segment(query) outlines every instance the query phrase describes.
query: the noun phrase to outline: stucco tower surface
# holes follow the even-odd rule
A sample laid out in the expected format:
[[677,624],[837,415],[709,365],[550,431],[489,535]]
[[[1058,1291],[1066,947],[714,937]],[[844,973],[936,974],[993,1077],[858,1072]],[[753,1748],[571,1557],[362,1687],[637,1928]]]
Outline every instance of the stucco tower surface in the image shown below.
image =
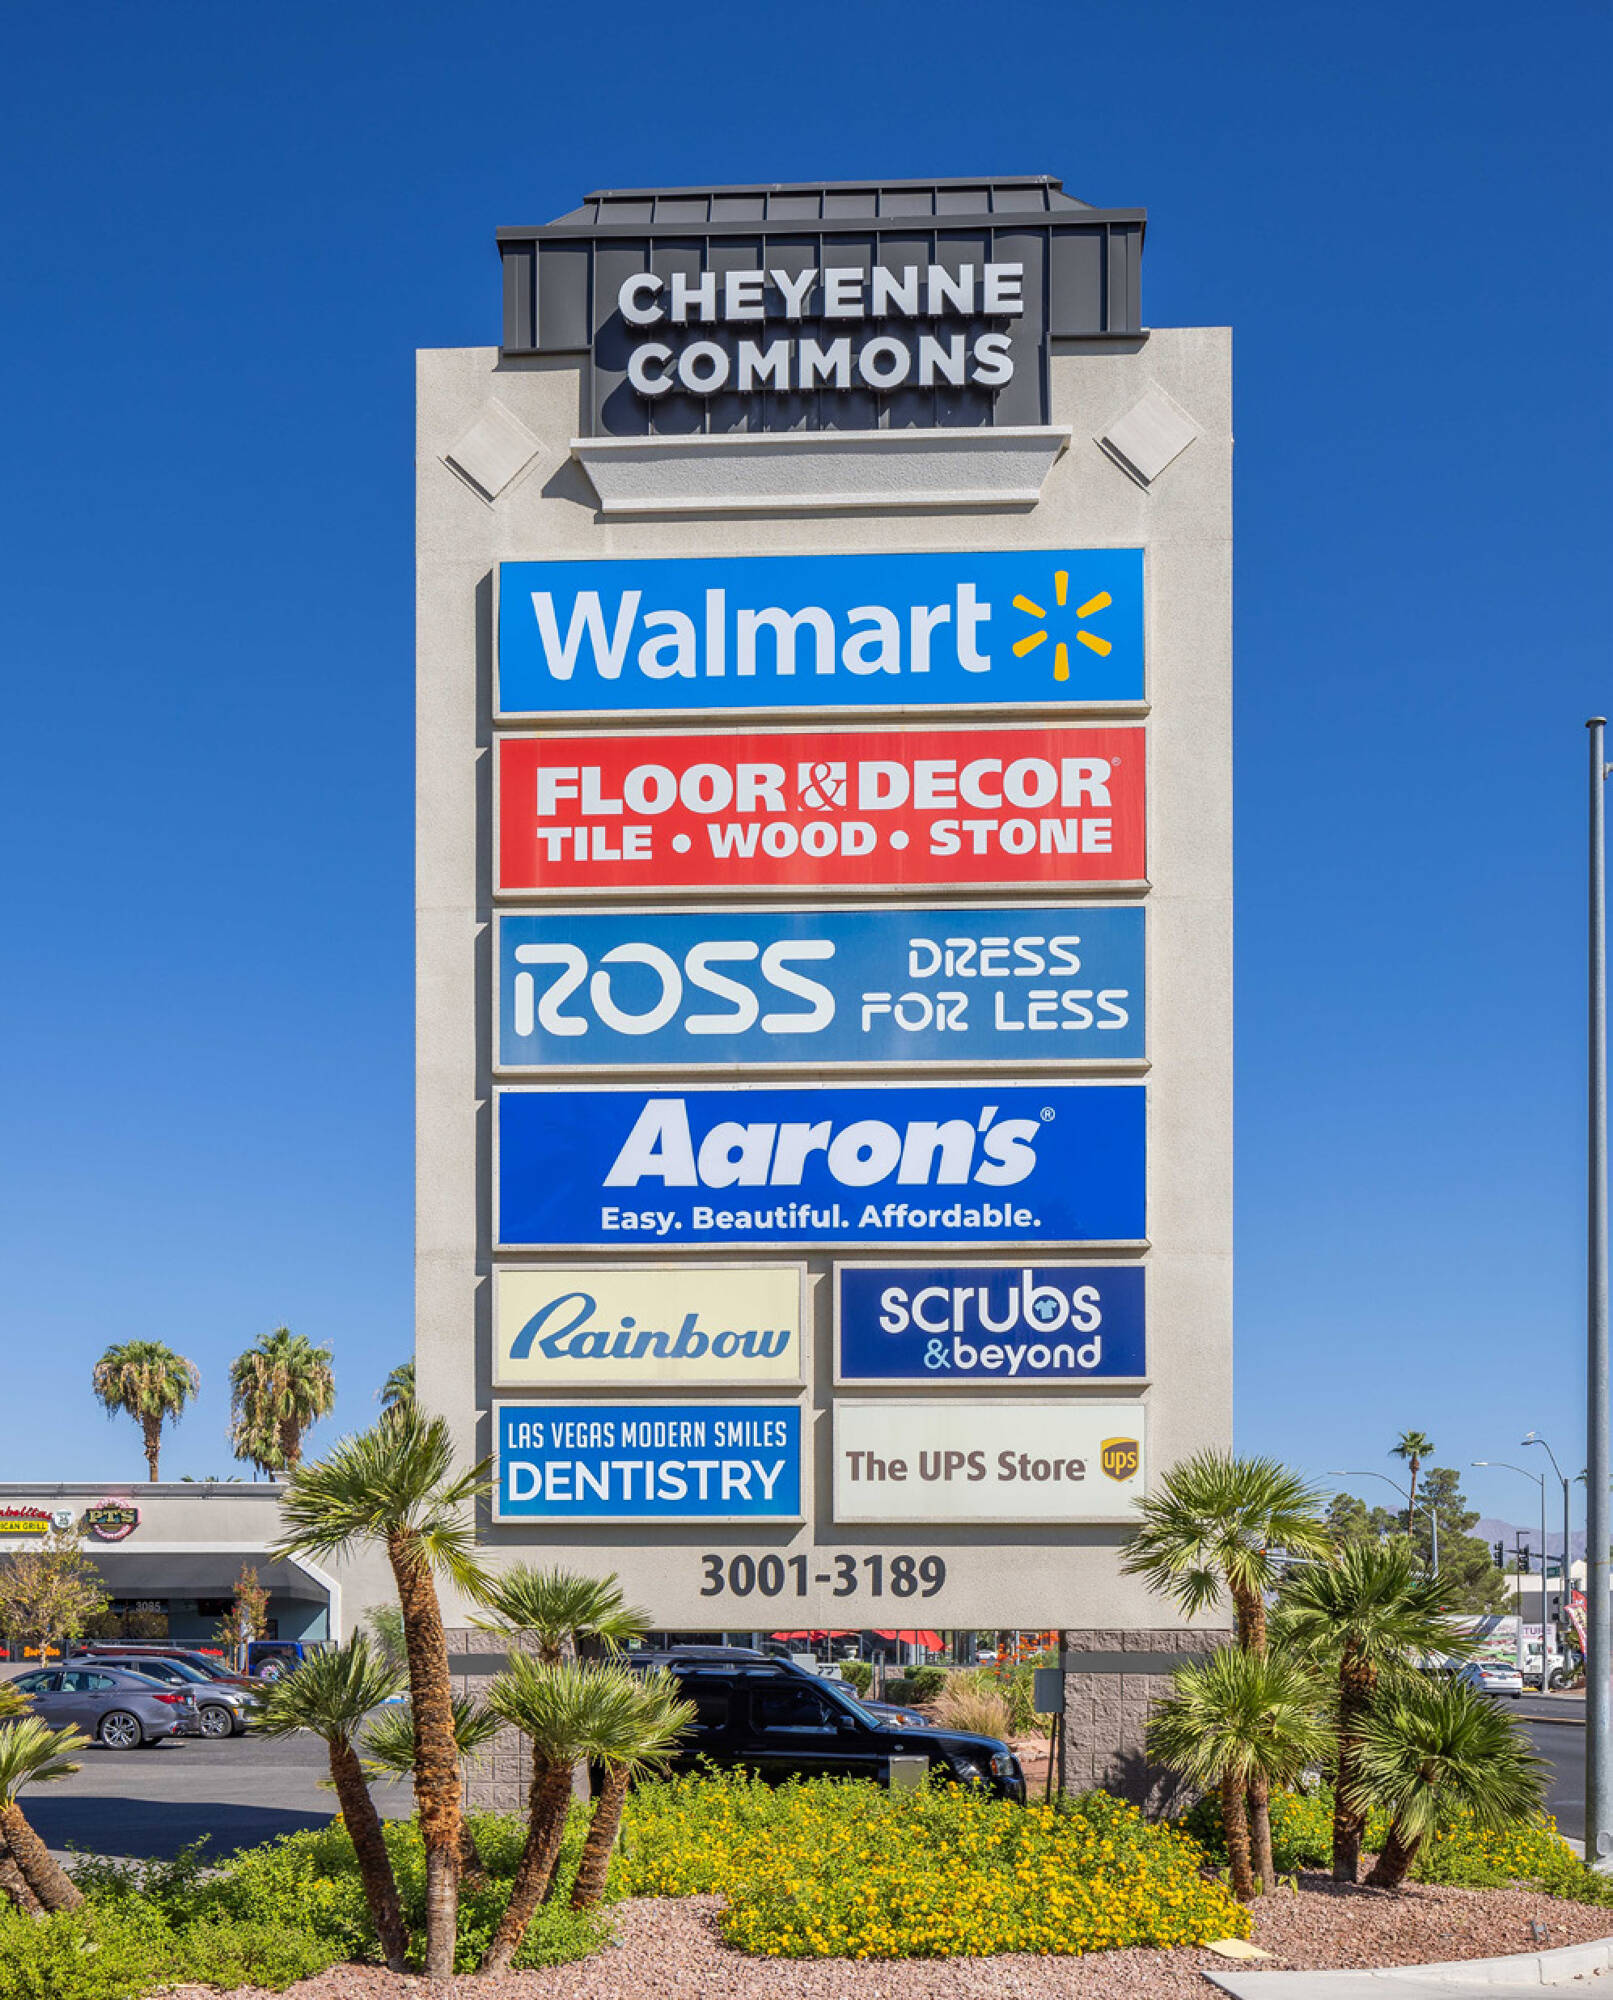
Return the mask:
[[[621,519],[604,515],[572,444],[586,423],[586,365],[578,355],[503,361],[495,347],[428,351],[418,355],[417,1190],[417,1365],[423,1403],[447,1414],[465,1459],[491,1452],[490,1239],[493,1076],[491,1040],[492,570],[501,559],[1144,548],[1148,690],[1148,1468],[1152,1476],[1193,1451],[1231,1439],[1231,1142],[1230,333],[1225,329],[1165,329],[1122,339],[1051,344],[1049,420],[1071,434],[1030,506],[809,511],[782,503]],[[670,1629],[900,1625],[1065,1627],[1084,1667],[1081,1744],[1071,1721],[1072,1776],[1097,1775],[1134,1748],[1136,1717],[1091,1690],[1110,1677],[1129,1702],[1133,1680],[1109,1664],[1133,1642],[1155,1659],[1179,1648],[1159,1601],[1119,1573],[1120,1526],[837,1526],[829,1499],[833,1252],[793,1252],[810,1270],[805,1524],[773,1527],[480,1525],[486,1560],[495,1566],[532,1555],[622,1577],[630,1595]],[[839,1600],[821,1587],[768,1602],[701,1597],[703,1550],[739,1546],[790,1554],[908,1550],[945,1556],[947,1587],[935,1600]],[[1162,391],[1191,421],[1197,436],[1147,487],[1097,443],[1151,391]],[[493,404],[531,435],[537,454],[491,501],[447,461]],[[661,728],[660,722],[623,715],[617,727]]]

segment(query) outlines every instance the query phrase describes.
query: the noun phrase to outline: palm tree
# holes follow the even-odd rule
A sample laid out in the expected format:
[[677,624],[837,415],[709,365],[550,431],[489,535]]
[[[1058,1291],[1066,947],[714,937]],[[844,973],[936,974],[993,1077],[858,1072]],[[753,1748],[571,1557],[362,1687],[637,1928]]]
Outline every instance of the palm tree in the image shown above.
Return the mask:
[[[1240,1458],[1209,1449],[1171,1468],[1155,1493],[1139,1504],[1143,1522],[1121,1562],[1123,1571],[1140,1576],[1191,1618],[1217,1601],[1224,1591],[1232,1602],[1238,1647],[1259,1654],[1266,1652],[1266,1595],[1280,1580],[1279,1551],[1290,1557],[1326,1555],[1332,1545],[1318,1490],[1270,1458]],[[1251,1798],[1255,1872],[1264,1886],[1274,1882],[1268,1791],[1265,1779],[1256,1771]]]
[[495,1679],[488,1690],[488,1706],[531,1739],[534,1751],[527,1833],[507,1904],[478,1968],[483,1973],[507,1970],[550,1883],[564,1836],[577,1760],[590,1752],[600,1735],[603,1713],[620,1699],[619,1683],[633,1678],[627,1668],[539,1660],[524,1652],[511,1652],[506,1671]]
[[26,1712],[25,1700],[7,1690],[0,1723],[0,1832],[29,1893],[47,1913],[75,1909],[83,1903],[83,1894],[50,1854],[17,1803],[17,1795],[26,1784],[49,1782],[71,1776],[82,1767],[71,1759],[75,1753],[87,1747],[89,1739],[73,1728],[51,1729],[39,1716]]
[[1279,1607],[1284,1638],[1318,1664],[1337,1669],[1337,1739],[1332,1871],[1335,1881],[1356,1882],[1364,1821],[1359,1764],[1362,1732],[1384,1673],[1413,1665],[1425,1653],[1460,1654],[1472,1643],[1450,1626],[1442,1610],[1439,1581],[1421,1574],[1409,1542],[1355,1543],[1338,1550],[1331,1562],[1306,1564],[1286,1578]]
[[1146,1731],[1149,1753],[1196,1785],[1219,1792],[1233,1895],[1246,1903],[1257,1891],[1245,1801],[1257,1778],[1268,1787],[1290,1781],[1309,1763],[1326,1753],[1331,1737],[1320,1711],[1322,1695],[1315,1678],[1299,1662],[1279,1656],[1225,1648],[1174,1675],[1174,1693],[1156,1708]]
[[[483,1596],[490,1616],[472,1615],[472,1622],[485,1629],[529,1639],[539,1661],[555,1666],[585,1644],[598,1644],[611,1653],[649,1630],[649,1614],[627,1604],[614,1573],[601,1580],[558,1568],[544,1569],[520,1563],[498,1575]],[[546,1749],[541,1739],[533,1734],[530,1796],[535,1802],[551,1775],[545,1767]],[[552,1868],[544,1883],[544,1896],[552,1892]]]
[[[365,1773],[391,1783],[412,1775],[416,1756],[413,1709],[406,1703],[392,1706],[370,1724],[360,1744]],[[455,1739],[462,1764],[474,1761],[504,1727],[501,1718],[466,1695],[455,1695],[452,1702]],[[485,1878],[485,1866],[468,1819],[462,1816],[460,1854],[462,1877],[479,1882]],[[395,1658],[401,1663],[405,1656],[400,1639]],[[369,1615],[373,1626],[380,1624],[373,1610]],[[395,1607],[380,1607],[396,1615]],[[382,1650],[387,1650],[388,1641],[381,1639]]]
[[1409,1465],[1410,1479],[1408,1514],[1408,1534],[1412,1531],[1418,1476],[1423,1461],[1432,1456],[1435,1446],[1427,1434],[1417,1430],[1404,1431],[1399,1440],[1391,1449],[1391,1455],[1397,1456]]
[[481,1596],[489,1582],[475,1559],[474,1523],[467,1510],[488,1487],[489,1459],[458,1473],[447,1421],[410,1409],[338,1444],[322,1462],[294,1468],[282,1506],[284,1533],[275,1553],[288,1556],[333,1557],[370,1542],[384,1545],[401,1605],[415,1736],[414,1790],[426,1855],[427,1889],[426,1976],[446,1980],[454,1971],[461,1820],[461,1786],[447,1654],[435,1575],[443,1572],[464,1595]]
[[92,1370],[92,1387],[111,1417],[124,1412],[141,1425],[150,1482],[158,1482],[162,1425],[166,1421],[177,1422],[188,1402],[199,1392],[200,1376],[195,1365],[158,1341],[135,1340],[109,1346]]
[[1545,1764],[1532,1753],[1515,1725],[1486,1698],[1460,1680],[1407,1675],[1365,1717],[1360,1728],[1357,1765],[1362,1796],[1387,1808],[1394,1815],[1383,1849],[1367,1880],[1368,1886],[1395,1889],[1402,1885],[1441,1804],[1453,1800],[1465,1807],[1480,1826],[1500,1830],[1542,1809]]
[[678,1739],[693,1724],[695,1705],[680,1698],[677,1682],[665,1672],[646,1678],[625,1672],[597,1690],[594,1732],[588,1754],[605,1765],[605,1779],[586,1838],[570,1902],[574,1909],[586,1908],[602,1899],[629,1784],[641,1772],[663,1769]]
[[409,1939],[381,1823],[354,1742],[371,1710],[399,1694],[405,1676],[372,1648],[363,1634],[355,1633],[345,1644],[311,1653],[294,1671],[272,1684],[257,1717],[257,1728],[269,1737],[289,1736],[304,1728],[326,1742],[331,1779],[355,1853],[366,1897],[388,1969],[406,1971]]
[[274,1472],[295,1467],[301,1460],[303,1436],[317,1419],[329,1413],[336,1400],[331,1348],[319,1347],[282,1325],[261,1338],[231,1365],[231,1438],[238,1457],[246,1457],[259,1471]]
[[380,1392],[383,1415],[389,1415],[401,1409],[414,1406],[416,1398],[415,1381],[415,1363],[413,1359],[393,1367],[387,1376]]

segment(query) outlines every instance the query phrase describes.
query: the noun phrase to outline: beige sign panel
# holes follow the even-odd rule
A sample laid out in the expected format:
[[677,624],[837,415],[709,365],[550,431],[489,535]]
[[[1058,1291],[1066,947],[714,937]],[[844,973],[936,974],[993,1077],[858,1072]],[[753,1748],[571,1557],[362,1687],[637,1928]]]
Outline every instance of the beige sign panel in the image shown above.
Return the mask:
[[791,1263],[752,1265],[636,1264],[630,1269],[555,1266],[502,1268],[494,1272],[494,1384],[511,1389],[685,1389],[789,1387],[803,1382],[804,1266]]
[[1145,1409],[1141,1400],[1037,1402],[1007,1407],[998,1402],[841,1401],[834,1408],[834,1516],[839,1523],[907,1522],[943,1524],[1004,1522],[1035,1523],[1127,1520],[1134,1516],[1134,1501],[1146,1491]]

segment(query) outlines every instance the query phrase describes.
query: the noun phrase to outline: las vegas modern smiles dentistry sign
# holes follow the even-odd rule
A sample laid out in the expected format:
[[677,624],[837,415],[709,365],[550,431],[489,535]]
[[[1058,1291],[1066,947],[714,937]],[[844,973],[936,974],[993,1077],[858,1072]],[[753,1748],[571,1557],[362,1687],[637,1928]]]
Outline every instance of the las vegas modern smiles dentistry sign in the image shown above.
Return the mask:
[[940,554],[507,562],[499,564],[497,713],[510,720],[553,714],[928,706],[1123,704],[1144,699],[1142,550],[1117,548]]
[[499,1248],[602,1246],[614,1249],[836,1243],[1076,1244],[1141,1242],[1145,1233],[1145,1087],[1138,1083],[1018,1083],[955,1085],[689,1088],[676,1094],[629,1088],[508,1087],[496,1091],[495,1197]]
[[499,1520],[785,1520],[801,1518],[801,1411],[797,1405],[641,1403],[626,1405],[501,1404],[496,1413],[497,1479],[494,1513]]

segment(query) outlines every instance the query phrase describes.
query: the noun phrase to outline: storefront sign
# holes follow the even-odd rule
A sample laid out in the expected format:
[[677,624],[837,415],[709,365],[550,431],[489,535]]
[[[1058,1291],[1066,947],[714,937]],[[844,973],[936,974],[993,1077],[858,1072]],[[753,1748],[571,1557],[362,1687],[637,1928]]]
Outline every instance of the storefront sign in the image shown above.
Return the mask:
[[497,742],[497,894],[620,893],[684,888],[733,890],[1142,883],[1145,873],[1143,724],[1108,726],[502,737]]
[[801,1412],[795,1404],[644,1404],[501,1404],[497,1410],[497,1475],[495,1518],[507,1521],[539,1519],[554,1521],[792,1520],[801,1518]]
[[0,1508],[0,1536],[34,1536],[47,1534],[53,1525],[49,1511],[27,1508]]
[[1135,1519],[1135,1501],[1147,1491],[1142,1402],[1071,1399],[1056,1403],[901,1401],[858,1403],[839,1400],[834,1411],[834,1509],[837,1522],[1062,1522]]
[[1144,1055],[1144,911],[1137,907],[951,907],[922,909],[504,914],[498,917],[497,1065],[514,1072],[570,1067],[666,1065],[684,1069],[742,1064],[792,1065],[1137,1060]]
[[584,433],[626,436],[819,431],[1038,425],[1050,422],[1049,348],[1052,337],[1134,336],[1141,327],[1139,277],[1145,215],[1139,210],[1098,210],[1065,194],[1056,178],[1000,176],[983,179],[596,191],[555,222],[499,230],[504,283],[503,356],[582,356],[580,426]]
[[584,1246],[649,1249],[842,1243],[893,1245],[1136,1242],[1145,1236],[1145,1087],[1139,1083],[983,1083],[966,1086],[905,1085],[692,1087],[661,1095],[634,1088],[507,1087],[496,1091],[495,1198],[499,1247]]
[[803,1266],[723,1266],[657,1263],[618,1270],[600,1267],[501,1268],[494,1273],[494,1384],[502,1388],[653,1387],[664,1388],[758,1387],[798,1384],[803,1380]]
[[592,713],[1022,705],[1135,702],[1144,699],[1141,549],[888,555],[673,558],[502,563],[499,567],[497,711],[504,719]]
[[110,1498],[85,1509],[82,1519],[84,1528],[99,1541],[113,1542],[124,1540],[138,1527],[140,1520],[139,1509],[128,1500]]
[[979,1384],[1049,1383],[1144,1377],[1146,1373],[1143,1267],[1062,1264],[942,1266],[841,1264],[836,1266],[836,1382],[851,1384],[921,1383],[940,1388]]

